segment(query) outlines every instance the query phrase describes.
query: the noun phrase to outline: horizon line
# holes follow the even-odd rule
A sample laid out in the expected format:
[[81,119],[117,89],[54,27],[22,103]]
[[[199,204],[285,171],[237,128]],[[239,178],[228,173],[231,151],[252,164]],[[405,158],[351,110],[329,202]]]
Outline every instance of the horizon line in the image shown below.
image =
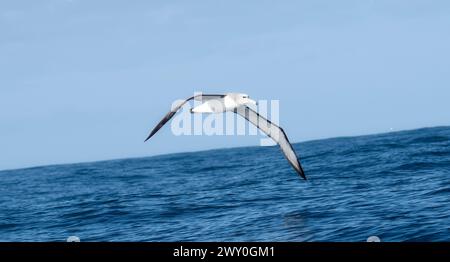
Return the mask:
[[[196,153],[212,151],[237,149],[241,148],[262,147],[259,145],[252,145],[248,146],[244,146],[226,147],[185,151],[169,153],[166,153],[144,156],[120,157],[118,158],[105,159],[88,161],[76,162],[72,162],[49,164],[45,164],[39,165],[14,168],[0,169],[0,172],[5,172],[10,171],[31,169],[47,167],[65,166],[71,165],[97,163],[115,161],[134,159],[141,159],[158,157],[172,155],[192,153]],[[395,130],[385,132],[364,134],[358,135],[345,135],[339,136],[314,139],[297,142],[293,142],[292,144],[300,144],[319,141],[337,139],[354,138],[375,136],[380,135],[414,131],[426,129],[445,128],[450,128],[450,125],[440,125],[436,126],[428,126],[409,129]]]

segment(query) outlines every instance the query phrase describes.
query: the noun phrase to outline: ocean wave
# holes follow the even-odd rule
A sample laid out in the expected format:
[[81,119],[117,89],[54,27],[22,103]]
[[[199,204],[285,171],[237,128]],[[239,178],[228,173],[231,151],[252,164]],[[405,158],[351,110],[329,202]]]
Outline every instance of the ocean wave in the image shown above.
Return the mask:
[[317,140],[293,145],[299,155],[308,178],[306,182],[300,179],[285,160],[276,147],[248,147],[130,159],[32,168],[0,172],[0,241],[64,241],[68,236],[77,235],[84,241],[363,241],[375,234],[383,241],[450,241],[450,157],[450,127],[439,127],[367,136]]

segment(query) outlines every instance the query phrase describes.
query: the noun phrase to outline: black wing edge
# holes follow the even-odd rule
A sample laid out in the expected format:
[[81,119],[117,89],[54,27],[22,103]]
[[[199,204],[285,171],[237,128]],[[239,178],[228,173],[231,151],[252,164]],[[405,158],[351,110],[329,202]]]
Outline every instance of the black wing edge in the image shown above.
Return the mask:
[[218,94],[198,94],[187,99],[179,105],[164,116],[164,117],[151,132],[145,140],[144,142],[148,141],[162,126],[170,120],[185,103],[193,99],[195,99],[201,97],[201,98],[210,96],[219,97],[223,97],[226,95]]
[[160,128],[174,116],[177,111],[170,111],[170,112],[165,115],[165,116],[157,125],[151,132],[145,140],[144,142],[148,141]]
[[[269,124],[274,126],[278,128],[282,133],[287,142],[290,147],[290,148],[294,153],[296,157],[296,160],[298,164],[299,168],[298,168],[292,163],[284,152],[282,152],[285,157],[288,161],[291,166],[292,166],[299,176],[305,180],[307,180],[307,178],[301,164],[299,159],[295,151],[284,130],[279,126],[273,123],[269,120],[262,116],[257,112],[247,106],[245,106],[245,114],[243,117],[248,121],[253,124],[249,119],[249,115],[248,115],[250,111],[257,115],[257,119],[261,118],[268,122]],[[276,141],[275,141],[278,145],[280,147],[281,151],[283,151],[280,144]],[[239,114],[237,108],[236,110],[235,108],[234,113]],[[259,128],[259,123],[257,123],[255,127]],[[273,137],[268,134],[267,135],[273,139]]]
[[[277,126],[283,134],[292,151],[293,151],[296,156],[296,160],[298,164],[298,168],[290,162],[288,158],[288,161],[294,169],[298,174],[301,177],[305,180],[308,180],[303,169],[298,156],[297,156],[296,152],[293,147],[287,136],[285,132],[282,127]],[[287,158],[286,155],[285,157]],[[284,153],[283,154],[284,156]]]

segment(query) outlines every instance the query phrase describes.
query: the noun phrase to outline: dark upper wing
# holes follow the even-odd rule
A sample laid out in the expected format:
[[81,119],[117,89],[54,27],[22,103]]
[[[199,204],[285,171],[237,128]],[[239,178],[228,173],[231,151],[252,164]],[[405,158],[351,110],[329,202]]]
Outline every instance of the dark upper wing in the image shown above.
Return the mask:
[[151,132],[144,142],[150,139],[163,125],[171,119],[184,104],[193,99],[198,100],[216,99],[224,97],[224,95],[212,94],[198,94],[187,99],[175,107],[164,116],[164,117]]
[[280,146],[283,153],[291,165],[297,172],[302,178],[306,180],[306,177],[299,161],[292,146],[289,141],[283,129],[273,123],[260,115],[256,112],[250,108],[246,106],[240,106],[234,111],[256,126],[276,142]]

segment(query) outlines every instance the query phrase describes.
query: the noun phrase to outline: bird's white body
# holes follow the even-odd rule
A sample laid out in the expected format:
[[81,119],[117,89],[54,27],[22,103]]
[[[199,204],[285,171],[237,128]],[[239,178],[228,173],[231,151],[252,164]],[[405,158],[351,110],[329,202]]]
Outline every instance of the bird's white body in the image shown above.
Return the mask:
[[256,106],[256,101],[249,98],[248,95],[239,93],[229,93],[224,96],[219,98],[208,99],[201,104],[195,107],[190,111],[193,113],[221,113],[229,111],[233,111],[240,106],[250,104],[255,104]]

